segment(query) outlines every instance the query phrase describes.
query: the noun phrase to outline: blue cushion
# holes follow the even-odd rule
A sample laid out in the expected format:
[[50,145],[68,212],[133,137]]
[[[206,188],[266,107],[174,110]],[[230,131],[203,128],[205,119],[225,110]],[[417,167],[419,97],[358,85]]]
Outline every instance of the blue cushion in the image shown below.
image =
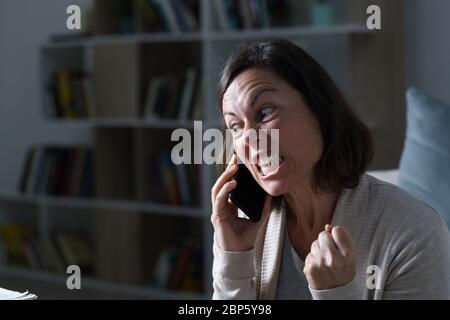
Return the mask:
[[450,229],[450,106],[438,100],[415,88],[410,88],[407,92],[407,127],[405,144],[401,159],[398,179],[399,185],[433,207],[443,218]]

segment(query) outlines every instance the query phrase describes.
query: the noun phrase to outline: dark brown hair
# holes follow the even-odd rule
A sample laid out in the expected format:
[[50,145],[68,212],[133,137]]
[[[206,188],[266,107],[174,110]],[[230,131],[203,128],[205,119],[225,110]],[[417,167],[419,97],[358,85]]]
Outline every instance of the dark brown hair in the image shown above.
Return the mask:
[[318,121],[323,139],[323,153],[315,168],[315,187],[327,191],[339,191],[343,188],[352,188],[357,186],[360,177],[367,169],[373,157],[373,143],[369,130],[358,118],[334,82],[318,62],[317,62],[302,49],[288,40],[275,40],[267,42],[259,42],[242,45],[231,55],[223,70],[219,86],[219,105],[221,110],[223,97],[231,82],[242,72],[252,67],[262,67],[276,74],[302,94],[306,102]]

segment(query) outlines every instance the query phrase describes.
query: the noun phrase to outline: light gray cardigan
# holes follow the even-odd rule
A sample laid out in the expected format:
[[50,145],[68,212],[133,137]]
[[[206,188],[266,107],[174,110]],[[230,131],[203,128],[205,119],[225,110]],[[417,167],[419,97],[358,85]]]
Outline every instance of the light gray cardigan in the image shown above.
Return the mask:
[[[332,225],[347,227],[356,251],[356,274],[353,280],[343,286],[326,290],[316,290],[309,288],[314,299],[450,299],[450,236],[447,227],[440,216],[430,207],[398,187],[364,174],[356,188],[342,190],[338,200],[332,220]],[[244,252],[228,252],[221,250],[214,242],[213,249],[214,258],[213,267],[213,299],[275,299],[285,226],[285,205],[279,208],[272,210],[269,217],[261,227],[254,249]],[[379,267],[378,277],[373,278],[373,271]],[[377,287],[373,288],[375,282]]]

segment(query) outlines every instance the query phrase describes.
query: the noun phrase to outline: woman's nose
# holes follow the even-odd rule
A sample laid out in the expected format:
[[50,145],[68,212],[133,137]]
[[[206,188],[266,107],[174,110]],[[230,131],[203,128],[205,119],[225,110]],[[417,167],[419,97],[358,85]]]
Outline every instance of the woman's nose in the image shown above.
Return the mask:
[[255,127],[250,127],[243,130],[243,132],[242,137],[241,137],[247,147],[255,143],[258,143],[259,135],[259,129]]
[[252,154],[257,154],[260,141],[259,133],[260,131],[259,127],[256,126],[244,129],[242,136],[241,136],[243,147],[245,154],[245,159],[250,159],[252,158]]

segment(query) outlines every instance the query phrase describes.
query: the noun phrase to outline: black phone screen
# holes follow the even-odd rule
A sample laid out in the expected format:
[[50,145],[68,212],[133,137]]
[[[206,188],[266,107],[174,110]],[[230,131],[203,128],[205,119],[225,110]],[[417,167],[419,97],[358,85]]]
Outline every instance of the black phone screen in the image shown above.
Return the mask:
[[243,164],[238,164],[238,171],[232,178],[237,181],[237,186],[230,193],[230,200],[254,222],[258,222],[261,218],[262,212],[264,205],[266,194],[265,190],[258,184],[247,167]]

